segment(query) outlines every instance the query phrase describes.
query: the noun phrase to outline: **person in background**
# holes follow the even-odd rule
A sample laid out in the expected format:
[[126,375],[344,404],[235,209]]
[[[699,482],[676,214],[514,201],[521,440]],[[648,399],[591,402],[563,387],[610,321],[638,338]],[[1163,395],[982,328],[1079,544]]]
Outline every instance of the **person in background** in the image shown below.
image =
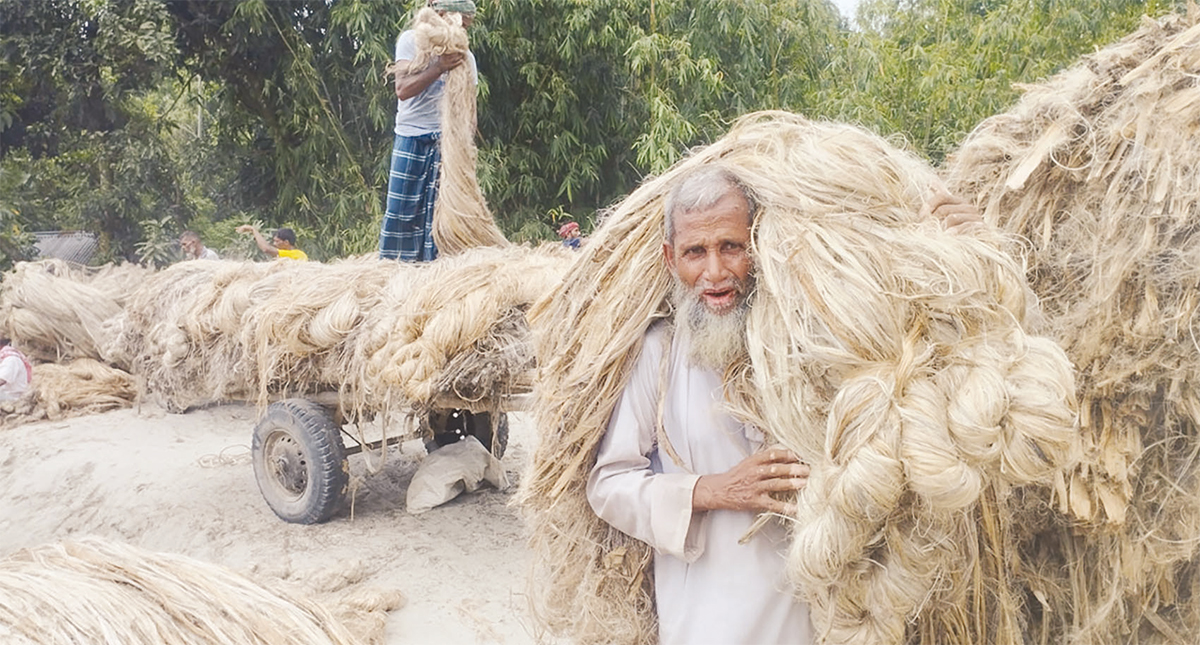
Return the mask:
[[[438,253],[432,234],[433,214],[438,192],[438,182],[441,160],[441,101],[444,89],[444,74],[463,64],[468,64],[477,84],[478,74],[474,55],[469,51],[431,57],[425,69],[396,74],[395,91],[398,100],[385,213],[379,239],[380,258],[414,262],[432,261]],[[440,14],[461,13],[463,28],[471,26],[476,6],[469,0],[429,0],[428,5]],[[411,28],[402,32],[396,41],[395,58],[397,64],[406,63],[417,57],[416,34]]]
[[33,371],[31,363],[21,352],[12,347],[10,339],[0,336],[0,401],[8,401],[20,398],[30,387],[33,377]]
[[205,260],[219,260],[218,254],[204,245],[198,233],[189,230],[182,233],[179,239],[179,244],[185,255],[185,259],[194,260],[198,259]]
[[268,243],[255,226],[249,224],[239,226],[236,231],[243,234],[248,233],[252,234],[257,245],[262,252],[273,257],[304,261],[308,260],[306,253],[296,247],[296,236],[293,230],[285,227],[277,229],[272,238],[272,242]]
[[573,249],[577,249],[581,248],[583,240],[578,223],[570,221],[561,226],[558,230],[558,234],[562,241],[563,246]]

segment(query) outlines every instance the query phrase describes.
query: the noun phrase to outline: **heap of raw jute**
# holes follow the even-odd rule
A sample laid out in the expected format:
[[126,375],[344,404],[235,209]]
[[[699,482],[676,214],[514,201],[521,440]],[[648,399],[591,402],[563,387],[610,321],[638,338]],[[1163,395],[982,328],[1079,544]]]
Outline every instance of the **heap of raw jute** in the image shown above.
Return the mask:
[[134,264],[109,265],[96,269],[75,265],[59,260],[43,260],[35,262],[20,262],[0,280],[0,328],[31,360],[52,362],[77,358],[101,359],[99,347],[108,342],[103,323],[119,313],[129,295],[151,271]]
[[[225,568],[178,555],[155,553],[95,537],[17,551],[0,561],[0,640],[6,643],[33,645],[64,645],[80,643],[111,645],[233,645],[293,643],[352,645],[383,642],[381,621],[348,623],[337,617],[343,613],[353,621],[367,614],[383,614],[404,604],[404,596],[397,591],[359,591],[333,608],[295,594],[267,588]],[[368,631],[352,630],[350,624],[369,626]]]
[[1020,638],[1024,605],[1020,568],[1025,557],[1009,510],[1024,498],[1039,499],[1046,514],[1060,515],[1067,482],[1080,457],[1070,364],[1057,344],[1023,332],[1027,292],[1019,266],[1001,250],[1002,236],[984,227],[966,234],[948,233],[920,209],[936,176],[928,166],[860,128],[811,121],[788,113],[759,113],[742,118],[725,137],[641,186],[609,214],[559,289],[530,312],[534,327],[558,332],[540,335],[536,412],[540,441],[519,496],[531,529],[534,611],[543,629],[587,643],[648,643],[656,640],[649,549],[598,520],[586,504],[585,484],[599,440],[651,320],[669,314],[669,276],[661,259],[664,197],[677,177],[703,164],[722,163],[740,175],[761,205],[752,240],[757,279],[747,325],[748,354],[727,368],[729,410],[796,452],[814,469],[797,517],[787,519],[794,540],[786,567],[811,610],[821,640],[830,643],[980,643]]
[[[440,254],[453,255],[478,246],[505,246],[508,242],[495,223],[478,183],[476,172],[477,153],[474,138],[476,131],[476,91],[473,71],[468,61],[445,73],[443,96],[441,100],[441,164],[438,193],[433,222],[433,237]],[[432,57],[468,51],[468,36],[461,22],[461,14],[451,12],[442,17],[433,9],[426,7],[418,11],[410,27],[416,35],[417,57],[406,65],[394,63],[387,68],[387,74],[401,74],[419,72],[427,67]]]
[[1200,98],[1200,11],[1191,3],[1186,15],[1145,21],[1138,31],[1045,82],[1028,87],[1012,111],[985,120],[951,159],[948,167],[955,191],[977,196],[988,221],[1023,238],[1027,277],[1043,304],[1049,329],[1077,367],[1082,436],[1095,465],[1076,474],[1069,501],[1074,513],[1097,524],[1091,531],[1073,532],[1046,517],[1037,518],[1037,557],[1023,563],[1037,603],[1045,606],[1038,627],[1041,642],[1195,644],[1200,633],[1200,354],[1200,315],[1200,151],[1196,137]]
[[54,420],[131,406],[136,400],[138,387],[134,377],[128,373],[90,358],[80,358],[65,364],[47,363],[34,365],[32,386],[25,395],[14,401],[0,402],[0,428],[41,420]]
[[526,377],[534,362],[525,310],[560,281],[572,255],[555,244],[536,249],[527,247],[479,248],[419,265],[365,257],[328,263],[195,261],[177,264],[150,277],[113,323],[115,343],[104,352],[113,362],[128,361],[152,393],[173,410],[226,399],[253,399],[264,405],[272,396],[337,391],[347,413],[401,412],[422,413],[434,406],[439,396],[447,395],[492,407]]

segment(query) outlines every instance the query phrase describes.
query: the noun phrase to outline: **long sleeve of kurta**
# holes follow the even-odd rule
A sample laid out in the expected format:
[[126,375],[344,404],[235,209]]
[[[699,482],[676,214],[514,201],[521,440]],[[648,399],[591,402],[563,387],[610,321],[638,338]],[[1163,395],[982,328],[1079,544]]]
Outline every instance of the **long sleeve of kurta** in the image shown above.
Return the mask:
[[588,482],[588,499],[597,515],[619,530],[650,545],[659,551],[689,562],[694,561],[702,551],[702,532],[690,528],[701,525],[703,515],[692,512],[692,494],[699,476],[689,472],[663,473],[655,444],[655,429],[658,401],[658,367],[662,357],[661,335],[655,334],[647,339],[635,370],[611,417],[605,436],[599,448],[596,465]]
[[[617,529],[653,547],[656,607],[661,645],[811,643],[812,634],[806,606],[795,600],[783,569],[787,537],[784,526],[771,522],[744,544],[739,542],[756,518],[753,512],[724,510],[693,512],[692,495],[699,476],[726,472],[761,446],[761,434],[740,424],[725,408],[721,374],[693,366],[688,359],[688,339],[683,331],[673,339],[663,324],[650,329],[629,381],[613,412],[588,482],[588,499],[595,513]],[[657,443],[660,397],[662,402],[662,431],[679,461]]]

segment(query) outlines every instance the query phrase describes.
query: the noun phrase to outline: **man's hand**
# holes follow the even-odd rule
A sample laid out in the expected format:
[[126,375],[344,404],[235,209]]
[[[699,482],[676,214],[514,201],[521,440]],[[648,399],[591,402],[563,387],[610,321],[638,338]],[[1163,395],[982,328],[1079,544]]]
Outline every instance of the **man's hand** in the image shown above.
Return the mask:
[[244,234],[250,233],[251,234],[257,232],[255,226],[248,224],[244,224],[246,225],[241,225],[236,228],[236,232]]
[[949,231],[960,232],[973,225],[983,222],[978,208],[950,192],[939,180],[930,186],[931,193],[921,208],[921,215],[927,217],[933,217],[942,222],[944,228]]
[[465,52],[452,52],[433,57],[430,65],[440,70],[440,73],[444,73],[457,67],[465,62],[466,58]]
[[707,510],[747,510],[757,512],[765,511],[788,515],[795,513],[795,505],[773,498],[770,493],[797,492],[806,486],[810,471],[808,466],[800,462],[797,456],[789,450],[776,447],[753,454],[725,473],[700,476],[693,493],[693,509],[698,511]]

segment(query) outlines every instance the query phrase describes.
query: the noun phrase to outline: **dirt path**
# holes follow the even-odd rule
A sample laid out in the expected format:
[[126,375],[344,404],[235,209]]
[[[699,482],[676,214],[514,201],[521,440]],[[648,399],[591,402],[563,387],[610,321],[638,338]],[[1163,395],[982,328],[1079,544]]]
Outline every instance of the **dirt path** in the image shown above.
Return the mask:
[[[19,548],[95,534],[150,550],[176,553],[227,566],[254,577],[288,577],[294,573],[363,565],[370,574],[366,583],[401,589],[409,603],[389,616],[387,643],[532,643],[524,595],[528,562],[519,519],[507,505],[513,493],[486,488],[414,517],[404,510],[404,493],[423,451],[418,441],[407,442],[378,474],[368,475],[364,455],[350,457],[352,477],[363,481],[355,499],[353,520],[346,511],[326,524],[307,526],[288,524],[275,517],[258,492],[249,458],[249,443],[256,413],[251,406],[228,405],[176,415],[154,408],[126,410],[63,421],[39,423],[0,431],[0,556]],[[528,416],[511,414],[512,436],[503,464],[514,485],[532,442]]]

